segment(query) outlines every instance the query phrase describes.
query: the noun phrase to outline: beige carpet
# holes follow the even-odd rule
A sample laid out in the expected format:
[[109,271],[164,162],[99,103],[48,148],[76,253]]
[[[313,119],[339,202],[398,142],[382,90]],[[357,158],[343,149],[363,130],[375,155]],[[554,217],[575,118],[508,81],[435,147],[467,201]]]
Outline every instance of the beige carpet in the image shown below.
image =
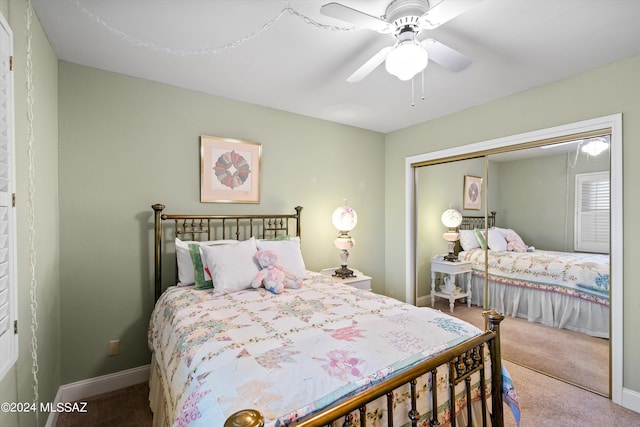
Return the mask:
[[[562,329],[548,327],[519,318],[507,317],[501,324],[501,349],[503,358],[513,362],[578,385],[607,396],[609,395],[609,340],[592,337],[584,334]],[[435,308],[469,322],[484,330],[484,320],[481,307],[469,307],[465,304],[457,300],[453,313],[450,313],[448,300],[437,298]]]
[[[542,427],[552,426],[565,427],[578,426],[582,427],[609,426],[625,427],[640,426],[640,414],[615,404],[607,398],[540,374],[518,365],[505,361],[505,365],[512,376],[518,397],[521,410],[521,420],[520,427]],[[505,406],[504,416],[505,422],[505,427],[516,427],[511,411]]]

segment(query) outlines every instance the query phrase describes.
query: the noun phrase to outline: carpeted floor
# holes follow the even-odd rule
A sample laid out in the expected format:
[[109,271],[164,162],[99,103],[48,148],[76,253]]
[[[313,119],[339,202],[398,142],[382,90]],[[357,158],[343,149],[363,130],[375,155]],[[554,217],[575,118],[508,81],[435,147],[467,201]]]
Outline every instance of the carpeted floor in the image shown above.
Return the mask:
[[56,427],[152,427],[152,413],[149,407],[149,390],[147,382],[82,400],[87,403],[86,413],[59,413]]
[[[593,337],[584,334],[562,329],[548,327],[519,318],[507,317],[501,324],[501,350],[502,358],[586,388],[606,396],[609,396],[609,340]],[[471,323],[484,330],[484,320],[481,307],[469,307],[457,300],[453,313],[450,313],[448,300],[437,298],[435,308]]]

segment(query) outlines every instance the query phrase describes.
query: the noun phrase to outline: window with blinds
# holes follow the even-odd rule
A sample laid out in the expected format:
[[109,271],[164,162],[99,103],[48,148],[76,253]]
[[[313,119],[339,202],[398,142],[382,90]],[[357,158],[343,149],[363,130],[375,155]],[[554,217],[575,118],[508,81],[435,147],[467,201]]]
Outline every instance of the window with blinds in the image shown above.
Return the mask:
[[15,232],[13,198],[14,188],[14,177],[13,94],[13,86],[11,66],[12,48],[12,32],[0,13],[0,381],[17,359],[18,352],[17,331],[17,301],[15,247]]
[[610,183],[609,172],[603,172],[576,174],[576,191],[575,250],[583,252],[609,253],[610,247],[609,243],[610,229]]

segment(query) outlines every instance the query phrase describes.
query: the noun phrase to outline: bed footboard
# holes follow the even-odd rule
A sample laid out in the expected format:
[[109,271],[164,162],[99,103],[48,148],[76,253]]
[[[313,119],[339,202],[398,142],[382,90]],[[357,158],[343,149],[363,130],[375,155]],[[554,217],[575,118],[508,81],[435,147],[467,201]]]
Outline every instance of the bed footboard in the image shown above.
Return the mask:
[[[489,418],[492,426],[503,427],[502,370],[500,346],[500,323],[505,317],[494,311],[482,312],[488,324],[488,330],[477,336],[412,367],[396,374],[364,390],[360,393],[335,403],[321,411],[290,424],[301,427],[327,426],[345,417],[343,427],[350,427],[349,414],[355,411],[366,412],[366,405],[383,396],[387,396],[387,425],[393,426],[393,391],[406,384],[411,385],[411,409],[407,415],[407,421],[416,426],[421,417],[416,408],[417,394],[415,384],[418,377],[427,374],[432,376],[432,384],[435,384],[436,369],[443,365],[448,365],[449,373],[449,388],[455,394],[455,385],[465,382],[467,419],[472,421],[471,375],[479,372],[481,384],[485,384],[484,345],[488,346],[491,363],[491,410],[488,418],[485,387],[480,387],[482,420],[476,420],[478,425],[485,425]],[[225,427],[261,427],[265,424],[263,416],[257,410],[247,409],[235,413],[229,417],[225,423]],[[437,393],[431,393],[431,408],[438,408]],[[455,399],[449,398],[449,409],[451,414],[456,414]],[[434,426],[439,424],[437,410],[434,410],[430,424]],[[366,418],[361,416],[361,427],[366,426]],[[451,426],[456,427],[456,418],[451,416]]]

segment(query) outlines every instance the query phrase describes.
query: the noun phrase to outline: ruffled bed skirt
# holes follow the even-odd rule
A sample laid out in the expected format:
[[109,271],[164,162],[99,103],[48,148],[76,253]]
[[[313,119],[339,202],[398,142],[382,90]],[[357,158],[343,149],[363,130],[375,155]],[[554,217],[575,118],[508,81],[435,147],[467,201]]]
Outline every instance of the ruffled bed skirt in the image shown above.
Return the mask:
[[[566,329],[587,334],[594,337],[609,338],[609,331],[610,307],[564,294],[508,285],[489,280],[489,309],[493,309],[505,315],[527,319],[528,321],[542,324],[546,326]],[[484,302],[484,277],[472,276],[472,304],[482,306]]]

